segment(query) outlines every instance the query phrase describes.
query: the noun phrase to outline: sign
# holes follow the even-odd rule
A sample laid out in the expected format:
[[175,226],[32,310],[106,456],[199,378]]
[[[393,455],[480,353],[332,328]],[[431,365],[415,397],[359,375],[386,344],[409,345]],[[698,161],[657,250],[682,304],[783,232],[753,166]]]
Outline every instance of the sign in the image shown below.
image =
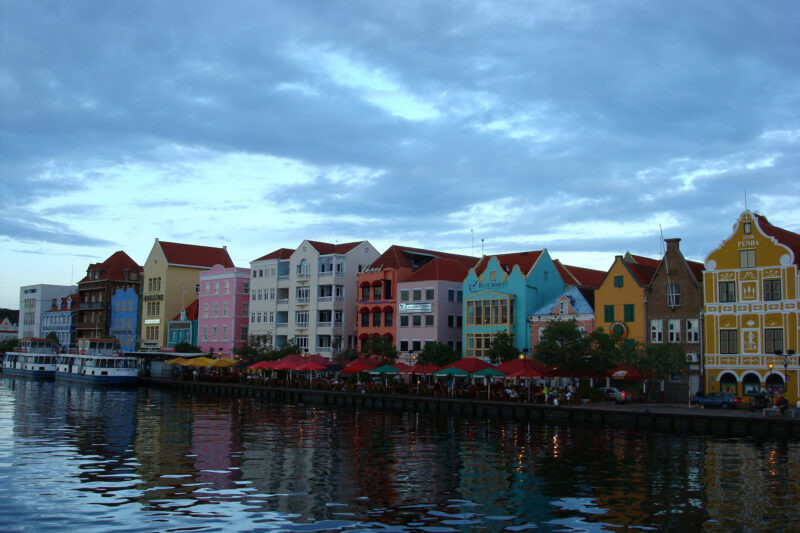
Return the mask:
[[144,322],[145,325],[160,324],[160,319],[146,319]]
[[508,284],[507,281],[494,281],[486,282],[482,283],[477,280],[471,282],[468,287],[471,292],[476,292],[480,290],[491,289],[506,289]]
[[365,273],[378,272],[382,271],[383,267],[383,265],[381,265],[377,267],[367,267],[363,268],[362,272]]
[[400,303],[398,307],[400,313],[411,313],[428,312],[432,312],[432,303]]
[[152,301],[159,300],[159,301],[164,299],[164,295],[162,294],[153,294],[149,295],[145,295],[143,298],[144,301]]
[[611,333],[623,339],[627,337],[628,333],[628,329],[626,325],[622,322],[617,321],[612,323],[609,329]]

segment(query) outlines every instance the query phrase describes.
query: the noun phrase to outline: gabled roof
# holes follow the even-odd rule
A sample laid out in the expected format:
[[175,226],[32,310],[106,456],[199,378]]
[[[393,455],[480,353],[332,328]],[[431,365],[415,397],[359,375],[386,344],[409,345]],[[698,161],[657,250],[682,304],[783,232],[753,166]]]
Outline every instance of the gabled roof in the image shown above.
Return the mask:
[[659,259],[654,259],[642,256],[634,255],[627,252],[621,260],[628,268],[632,275],[639,284],[644,287],[649,285],[661,260]]
[[[128,271],[143,272],[143,267],[140,266],[123,251],[117,251],[103,262],[90,264],[87,270],[87,274],[79,283],[91,281],[107,280],[114,281],[127,281],[123,271]],[[90,279],[88,272],[98,271],[102,274],[96,279]]]
[[217,264],[227,268],[232,268],[234,265],[225,247],[220,248],[194,245],[161,241],[157,241],[159,244],[167,260],[167,264],[210,268]]
[[[195,299],[190,305],[186,307],[186,320],[191,321],[197,320],[199,316],[199,300]],[[181,318],[181,313],[178,313],[171,321],[179,321]]]
[[538,309],[531,313],[533,315],[548,315],[552,313],[553,309],[558,307],[558,303],[565,295],[569,301],[571,306],[575,309],[577,314],[595,314],[592,306],[585,298],[578,287],[570,286],[561,294],[554,298]]
[[591,288],[595,288],[599,287],[607,272],[581,267],[577,267],[569,265],[563,265],[559,260],[554,260],[556,267],[564,282],[569,285],[576,285],[580,287]]
[[466,278],[470,268],[479,260],[476,258],[469,258],[470,261],[458,261],[451,258],[446,258],[436,257],[424,265],[405,279],[404,282],[437,280],[461,282]]
[[775,238],[778,242],[786,246],[792,250],[794,254],[794,260],[795,264],[800,265],[800,235],[781,228],[776,227],[769,223],[766,217],[758,214],[752,215],[756,218],[758,225],[763,232],[768,235]]
[[334,244],[308,240],[307,242],[313,247],[315,248],[320,255],[339,254],[344,254],[366,241],[362,241],[339,244]]
[[375,267],[392,268],[396,269],[403,268],[408,268],[412,270],[422,269],[429,261],[435,258],[444,258],[452,260],[463,265],[474,265],[478,258],[436,251],[396,245],[392,245],[382,254],[378,258],[374,260],[370,266]]
[[[62,311],[77,310],[79,306],[80,302],[80,295],[76,293],[77,294],[71,294],[65,297],[60,298],[56,306],[44,312],[55,312]],[[67,309],[61,309],[61,304],[64,303],[65,304],[70,297],[71,299],[71,307]]]
[[503,254],[499,254],[491,256],[483,256],[475,267],[475,272],[476,276],[480,276],[485,270],[491,257],[495,257],[503,270],[507,273],[510,273],[515,265],[519,266],[520,270],[525,277],[542,254],[543,250],[531,251]]
[[653,267],[657,267],[660,262],[660,259],[654,259],[642,256],[631,254],[627,252],[623,259],[626,263],[631,264],[631,263],[636,264]]
[[280,248],[268,254],[254,260],[252,261],[257,261],[279,259],[289,259],[294,250],[286,248]]

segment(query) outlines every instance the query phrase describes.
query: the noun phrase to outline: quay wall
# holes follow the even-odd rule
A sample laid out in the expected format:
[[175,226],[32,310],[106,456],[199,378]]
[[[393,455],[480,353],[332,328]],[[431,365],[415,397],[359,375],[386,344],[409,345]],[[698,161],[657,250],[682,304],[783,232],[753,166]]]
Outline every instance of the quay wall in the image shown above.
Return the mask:
[[559,406],[471,399],[457,399],[407,395],[375,394],[339,391],[274,387],[233,383],[198,382],[157,378],[140,378],[141,385],[211,395],[256,398],[267,402],[386,409],[477,418],[490,418],[553,424],[567,424],[638,429],[659,432],[672,432],[716,435],[721,436],[750,436],[792,438],[800,438],[800,418],[765,417],[760,411],[751,412],[695,409],[662,406],[658,404],[617,406],[604,404]]

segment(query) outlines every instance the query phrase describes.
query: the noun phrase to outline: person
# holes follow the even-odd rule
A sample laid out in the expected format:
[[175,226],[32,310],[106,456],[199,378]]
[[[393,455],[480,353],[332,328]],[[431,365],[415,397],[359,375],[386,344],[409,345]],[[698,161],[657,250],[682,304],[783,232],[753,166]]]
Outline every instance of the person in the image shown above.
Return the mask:
[[192,373],[193,377],[193,381],[197,382],[198,373],[199,373],[197,369],[195,368]]
[[780,411],[781,416],[783,416],[785,412],[788,407],[788,401],[783,394],[784,393],[781,393],[778,398],[776,402],[776,405]]

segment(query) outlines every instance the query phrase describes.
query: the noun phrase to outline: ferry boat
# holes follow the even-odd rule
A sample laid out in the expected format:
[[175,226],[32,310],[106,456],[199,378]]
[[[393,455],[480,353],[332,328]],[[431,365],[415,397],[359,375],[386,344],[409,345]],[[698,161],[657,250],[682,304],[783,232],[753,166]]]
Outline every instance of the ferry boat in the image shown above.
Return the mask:
[[136,357],[125,356],[114,348],[114,341],[106,339],[79,339],[77,353],[62,354],[59,358],[55,370],[55,377],[59,380],[103,384],[135,384],[138,380],[138,369]]
[[48,379],[54,377],[58,356],[55,343],[52,339],[30,338],[19,339],[18,345],[13,352],[8,352],[2,362],[3,373],[7,375],[26,376]]

